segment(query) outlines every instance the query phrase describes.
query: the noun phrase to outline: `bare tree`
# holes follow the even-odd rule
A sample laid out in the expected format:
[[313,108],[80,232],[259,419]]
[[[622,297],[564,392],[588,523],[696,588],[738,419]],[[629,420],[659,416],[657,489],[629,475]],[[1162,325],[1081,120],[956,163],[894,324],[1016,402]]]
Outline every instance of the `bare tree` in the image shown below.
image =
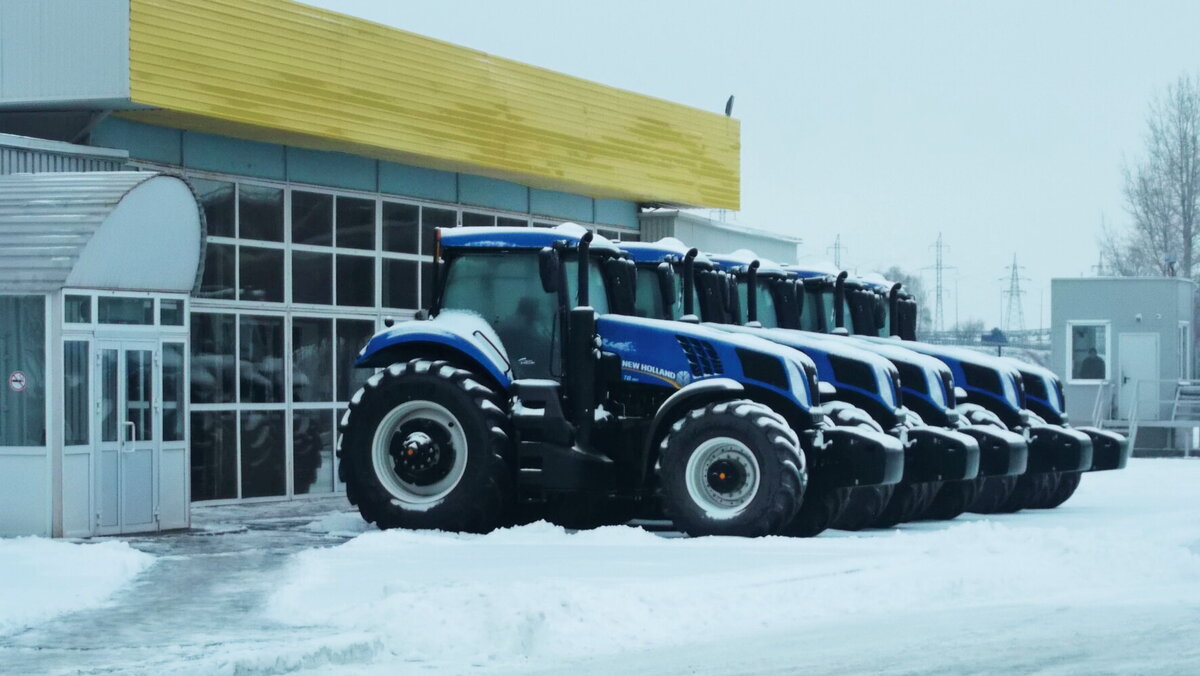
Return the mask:
[[1200,82],[1191,74],[1185,74],[1152,101],[1148,115],[1145,154],[1133,167],[1124,168],[1126,208],[1132,219],[1132,228],[1123,234],[1110,230],[1103,231],[1100,242],[1102,263],[1109,273],[1121,275],[1177,274],[1190,278],[1198,271],[1195,262],[1200,214]]

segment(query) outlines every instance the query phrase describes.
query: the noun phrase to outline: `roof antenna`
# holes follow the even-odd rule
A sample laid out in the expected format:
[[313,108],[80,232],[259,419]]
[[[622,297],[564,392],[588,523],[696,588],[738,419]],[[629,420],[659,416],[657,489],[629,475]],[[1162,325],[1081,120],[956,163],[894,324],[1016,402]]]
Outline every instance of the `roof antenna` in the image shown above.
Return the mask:
[[730,95],[726,103],[725,108],[725,115],[731,118],[734,101],[734,96]]

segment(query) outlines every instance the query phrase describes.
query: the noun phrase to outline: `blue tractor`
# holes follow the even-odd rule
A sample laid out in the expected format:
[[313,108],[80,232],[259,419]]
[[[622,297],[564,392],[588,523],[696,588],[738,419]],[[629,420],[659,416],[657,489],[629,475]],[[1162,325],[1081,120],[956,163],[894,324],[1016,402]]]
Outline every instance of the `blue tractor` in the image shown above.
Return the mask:
[[462,228],[438,231],[432,306],[414,321],[395,324],[376,334],[360,352],[357,367],[379,369],[353,397],[339,427],[340,472],[350,500],[366,520],[384,528],[399,527],[481,532],[546,512],[587,525],[618,521],[630,513],[614,505],[654,506],[688,534],[762,535],[789,532],[807,484],[807,459],[852,442],[863,457],[875,458],[873,482],[892,481],[891,440],[881,435],[823,428],[815,366],[806,356],[751,336],[733,335],[702,326],[630,316],[637,285],[634,265],[619,248],[571,223],[557,228]]
[[778,344],[782,350],[799,350],[815,362],[822,386],[830,389],[822,404],[830,426],[886,433],[906,448],[901,478],[923,476],[915,490],[903,489],[897,498],[894,483],[865,485],[851,477],[823,475],[817,462],[810,461],[809,505],[823,504],[824,520],[814,519],[811,523],[852,529],[897,523],[923,507],[928,493],[923,482],[952,478],[974,477],[978,462],[978,446],[972,438],[944,430],[925,427],[900,405],[898,376],[892,364],[872,353],[821,335],[778,328],[775,314],[795,298],[782,294],[777,305],[772,298],[763,298],[763,313],[743,326],[744,317],[736,319],[738,302],[725,270],[740,266],[756,272],[761,270],[758,260],[745,265],[720,258],[703,256],[672,238],[653,243],[623,244],[640,270],[636,309],[639,316],[690,319],[740,335],[760,336]]
[[[1030,442],[1029,470],[1018,478],[993,478],[980,482],[980,494],[970,509],[979,512],[1014,511],[1025,508],[1057,506],[1070,497],[1079,482],[1079,472],[1122,468],[1129,454],[1123,436],[1089,428],[1072,429],[1064,417],[1042,409],[1048,416],[1041,416],[1028,400],[1026,383],[1018,362],[985,355],[970,349],[915,342],[917,302],[897,284],[880,279],[850,279],[844,272],[834,276],[822,272],[805,278],[806,289],[820,308],[817,319],[827,331],[857,334],[873,341],[893,343],[899,337],[905,347],[939,359],[952,369],[960,388],[959,409],[972,422],[1010,429],[1026,436]],[[1041,372],[1060,388],[1057,378],[1043,368]]]
[[[860,520],[843,519],[842,527],[886,526],[918,518],[952,519],[962,513],[975,498],[978,476],[1016,475],[1024,470],[1028,449],[1022,437],[1009,432],[966,422],[953,409],[953,381],[943,364],[896,346],[877,346],[860,341],[851,342],[825,336],[823,346],[818,334],[804,328],[806,297],[803,281],[779,266],[755,264],[751,253],[738,256],[716,257],[738,291],[730,296],[730,320],[754,322],[784,328],[791,341],[803,340],[831,354],[849,349],[862,350],[888,362],[897,373],[908,433],[909,448],[904,479],[888,499],[883,510],[873,515],[870,507],[880,503],[869,491],[856,491],[855,499],[863,501],[864,508],[848,511],[849,516],[861,515]],[[805,350],[817,362],[819,376],[834,380],[834,385],[852,401],[861,401],[865,394],[862,387],[863,375],[836,362]],[[964,473],[956,471],[964,448],[975,460],[976,472]],[[888,413],[877,404],[870,407],[881,424],[886,424]],[[825,361],[833,361],[822,371]]]

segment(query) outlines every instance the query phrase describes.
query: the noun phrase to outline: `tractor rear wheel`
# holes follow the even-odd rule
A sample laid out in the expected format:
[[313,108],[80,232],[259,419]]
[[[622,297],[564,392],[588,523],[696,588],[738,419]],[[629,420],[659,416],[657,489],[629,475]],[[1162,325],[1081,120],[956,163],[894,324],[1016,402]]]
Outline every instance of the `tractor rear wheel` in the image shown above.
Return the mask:
[[1020,476],[1007,500],[1002,503],[996,511],[1003,513],[1013,513],[1028,508],[1034,508],[1048,502],[1055,491],[1058,483],[1058,473],[1050,472],[1040,472],[1038,473],[1025,473]]
[[1054,491],[1043,505],[1043,508],[1052,509],[1058,507],[1072,497],[1080,484],[1083,472],[1065,472],[1060,474],[1059,481]]
[[658,471],[664,508],[679,530],[693,536],[712,535],[760,536],[778,533],[789,523],[799,507],[806,480],[804,457],[796,435],[781,416],[765,406],[749,400],[736,400],[711,404],[690,411],[673,425],[661,444]]
[[979,496],[981,482],[977,479],[945,481],[937,491],[932,501],[918,518],[933,520],[951,520],[966,512]]
[[896,490],[896,484],[882,485],[862,486],[849,489],[849,498],[846,507],[834,522],[832,527],[841,530],[856,531],[868,528],[874,523],[885,510]]
[[1009,475],[1005,476],[997,476],[979,477],[975,480],[978,484],[978,494],[976,498],[971,504],[967,511],[985,514],[998,513],[1014,491],[1019,481],[1023,475]]
[[937,484],[932,482],[917,482],[897,484],[892,496],[883,510],[869,526],[873,528],[891,528],[901,523],[914,520],[926,510],[930,503],[932,494],[937,490]]
[[505,523],[513,501],[513,472],[507,460],[511,444],[505,432],[509,425],[497,394],[471,373],[443,362],[415,359],[406,363],[397,363],[376,374],[354,395],[339,428],[340,475],[347,484],[347,494],[365,520],[385,529],[397,527],[483,533]]

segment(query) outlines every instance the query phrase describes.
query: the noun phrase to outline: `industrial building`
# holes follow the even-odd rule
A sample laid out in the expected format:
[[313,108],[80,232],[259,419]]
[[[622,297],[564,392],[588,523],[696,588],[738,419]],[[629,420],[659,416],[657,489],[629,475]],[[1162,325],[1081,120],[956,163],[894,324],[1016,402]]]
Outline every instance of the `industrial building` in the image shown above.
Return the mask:
[[366,374],[351,367],[357,351],[387,317],[408,318],[428,299],[435,227],[580,223],[616,240],[640,239],[639,213],[648,209],[739,209],[740,131],[737,119],[590,82],[287,0],[8,0],[0,5],[0,211],[0,370],[7,379],[0,401],[0,533],[81,536],[187,527],[190,502],[275,500],[337,492],[334,421]]
[[1191,280],[1169,277],[1053,278],[1051,285],[1051,366],[1063,382],[1068,415],[1078,424],[1095,424],[1122,431],[1133,437],[1135,454],[1150,455],[1169,454],[1195,445],[1193,429],[1200,426],[1200,390],[1194,387],[1194,324],[1196,285]]

